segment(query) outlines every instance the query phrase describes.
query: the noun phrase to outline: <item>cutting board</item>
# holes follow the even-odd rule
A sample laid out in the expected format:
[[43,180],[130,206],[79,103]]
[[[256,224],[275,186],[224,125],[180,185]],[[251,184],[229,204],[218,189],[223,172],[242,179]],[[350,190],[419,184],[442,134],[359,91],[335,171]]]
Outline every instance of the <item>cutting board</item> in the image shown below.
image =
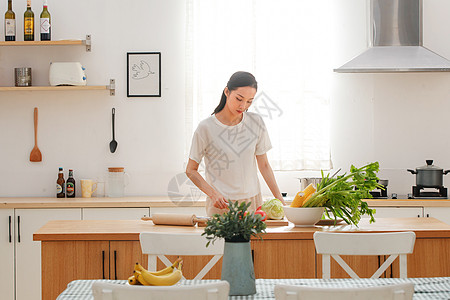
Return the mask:
[[[264,221],[268,227],[271,226],[288,226],[289,224],[290,223],[286,220],[282,219],[283,220],[268,220]],[[196,226],[201,227],[205,227],[206,225],[206,223],[200,223],[200,222],[196,224],[198,225]]]
[[279,220],[266,220],[265,222],[267,226],[288,226],[289,224],[289,222],[287,220],[283,219]]

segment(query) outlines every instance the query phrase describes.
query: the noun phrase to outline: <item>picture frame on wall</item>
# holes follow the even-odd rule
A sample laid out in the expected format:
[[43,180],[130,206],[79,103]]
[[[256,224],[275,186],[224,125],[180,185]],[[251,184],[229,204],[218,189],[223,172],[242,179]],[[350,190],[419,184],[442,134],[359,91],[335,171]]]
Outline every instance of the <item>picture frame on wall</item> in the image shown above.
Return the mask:
[[127,97],[161,97],[161,52],[127,52]]

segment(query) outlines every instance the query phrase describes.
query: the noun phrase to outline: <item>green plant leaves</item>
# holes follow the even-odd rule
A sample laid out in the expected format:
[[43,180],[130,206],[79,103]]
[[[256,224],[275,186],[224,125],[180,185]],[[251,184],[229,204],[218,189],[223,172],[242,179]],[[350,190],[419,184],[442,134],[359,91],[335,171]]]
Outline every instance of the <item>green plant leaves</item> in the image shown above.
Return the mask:
[[377,211],[369,208],[367,203],[362,199],[372,198],[369,191],[384,187],[377,183],[378,178],[376,173],[379,171],[379,162],[374,162],[359,168],[352,165],[350,169],[350,174],[341,175],[336,178],[330,178],[329,174],[325,175],[322,170],[322,179],[317,188],[317,192],[302,206],[307,207],[327,207],[326,213],[328,217],[341,218],[348,224],[353,224],[357,226],[360,220],[362,215],[366,214],[370,216],[370,223],[375,221],[373,214]]
[[208,239],[207,246],[219,238],[223,238],[227,241],[249,241],[252,236],[258,237],[262,239],[261,233],[265,233],[266,225],[262,220],[262,216],[258,214],[256,215],[252,212],[247,212],[247,209],[250,207],[251,203],[241,202],[242,203],[229,201],[229,211],[221,215],[216,213],[212,218],[208,220],[206,226],[202,235]]

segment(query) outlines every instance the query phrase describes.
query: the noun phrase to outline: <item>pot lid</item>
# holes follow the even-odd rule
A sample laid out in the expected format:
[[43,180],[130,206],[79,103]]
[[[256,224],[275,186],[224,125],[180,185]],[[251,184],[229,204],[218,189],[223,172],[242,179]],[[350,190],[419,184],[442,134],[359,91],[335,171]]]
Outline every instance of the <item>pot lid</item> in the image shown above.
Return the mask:
[[443,169],[439,167],[433,165],[433,160],[426,160],[427,165],[415,168],[417,169],[415,170],[426,171],[443,171]]

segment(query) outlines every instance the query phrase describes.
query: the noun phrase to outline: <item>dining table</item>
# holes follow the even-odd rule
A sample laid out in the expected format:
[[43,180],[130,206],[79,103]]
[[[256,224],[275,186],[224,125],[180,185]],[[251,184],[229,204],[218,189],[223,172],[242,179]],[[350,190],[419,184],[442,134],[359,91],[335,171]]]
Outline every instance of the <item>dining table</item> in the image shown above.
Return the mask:
[[[230,296],[229,299],[275,299],[274,292],[274,288],[276,284],[299,285],[312,287],[335,288],[352,288],[389,285],[403,283],[414,283],[414,292],[413,299],[450,299],[450,277],[428,277],[426,278],[359,278],[355,279],[351,278],[329,279],[255,279],[257,294],[245,296]],[[57,298],[57,300],[94,300],[92,292],[92,284],[97,281],[121,284],[127,284],[127,280],[106,280],[75,280],[70,282],[67,287]],[[191,285],[215,282],[219,280],[182,280],[176,284],[183,285]]]

